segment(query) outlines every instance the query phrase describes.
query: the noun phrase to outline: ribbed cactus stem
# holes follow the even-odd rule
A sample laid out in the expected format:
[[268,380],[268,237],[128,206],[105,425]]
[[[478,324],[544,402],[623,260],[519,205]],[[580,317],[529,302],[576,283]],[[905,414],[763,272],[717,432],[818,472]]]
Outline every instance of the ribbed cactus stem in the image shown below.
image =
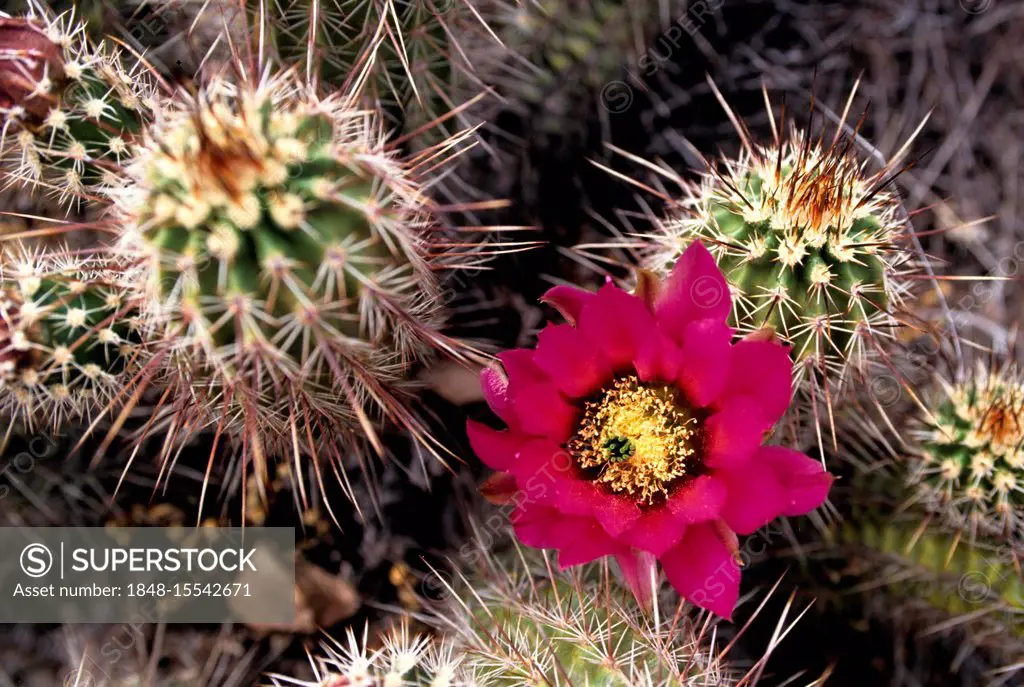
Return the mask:
[[301,682],[291,677],[271,675],[273,685],[301,685],[305,687],[346,687],[357,685],[388,687],[420,686],[427,687],[452,687],[469,685],[461,671],[462,657],[453,651],[451,643],[442,638],[434,638],[427,635],[412,634],[406,620],[399,625],[385,632],[374,643],[383,645],[377,649],[372,648],[367,628],[358,636],[350,627],[343,640],[330,640],[321,644],[321,651],[313,660],[315,676],[313,682]]
[[165,418],[171,427],[210,428],[244,450],[263,476],[270,460],[308,454],[320,465],[348,461],[366,445],[383,452],[378,433],[385,424],[396,425],[428,444],[409,391],[408,369],[440,351],[456,355],[464,348],[439,333],[443,306],[438,273],[452,264],[450,244],[441,240],[441,219],[424,192],[416,167],[387,146],[380,121],[341,92],[323,100],[292,71],[275,75],[268,72],[259,80],[216,78],[196,96],[184,94],[165,103],[137,148],[120,187],[114,191],[118,221],[125,227],[119,250],[146,265],[146,315],[153,337],[170,344],[168,379],[176,389]]
[[256,22],[264,3],[266,11],[262,16],[269,40],[285,64],[298,64],[334,88],[351,85],[365,79],[363,98],[387,113],[392,120],[409,120],[408,129],[428,122],[451,109],[437,92],[448,92],[454,70],[453,63],[463,57],[456,40],[489,35],[481,12],[472,12],[464,0],[268,0],[251,5]]
[[854,380],[863,381],[871,365],[886,354],[902,325],[901,314],[915,282],[907,276],[916,268],[904,244],[906,220],[898,196],[889,189],[900,160],[891,160],[882,169],[871,170],[871,161],[854,155],[856,142],[843,131],[817,135],[769,115],[773,133],[771,143],[758,144],[729,109],[742,143],[741,153],[712,162],[698,185],[677,177],[683,196],[653,232],[643,235],[642,266],[665,274],[691,242],[699,239],[713,252],[732,289],[734,304],[732,324],[744,333],[772,327],[791,348],[797,390],[812,391],[828,383],[834,394]]
[[104,260],[26,254],[0,267],[0,415],[31,427],[41,426],[59,429],[63,423],[87,420],[107,410],[110,403],[130,385],[140,354],[131,294],[129,270]]
[[927,506],[935,510],[951,527],[962,527],[996,536],[1018,537],[1024,530],[1024,382],[1013,364],[991,369],[980,362],[964,379],[952,383],[940,378],[926,413],[922,411],[914,437],[917,442],[915,467],[910,478],[911,485],[919,490]]
[[467,656],[466,666],[481,684],[509,687],[528,684],[632,685],[663,686],[689,684],[735,684],[722,657],[706,645],[685,613],[667,603],[657,616],[640,609],[607,567],[597,562],[569,572],[558,572],[547,559],[514,551],[498,559],[486,554],[485,563],[475,574],[468,574],[454,590],[458,596],[439,610],[440,624],[449,630],[456,648]]
[[0,115],[3,125],[0,134],[0,151],[11,182],[36,185],[68,206],[76,205],[110,183],[109,177],[129,155],[131,144],[150,115],[155,89],[147,78],[144,66],[109,46],[92,44],[82,25],[69,14],[55,18],[25,17],[0,19]]
[[[894,574],[890,569],[882,583],[893,592],[906,599],[918,599],[945,613],[956,616],[974,613],[984,606],[1000,605],[1009,613],[1024,612],[1024,583],[1019,574],[1019,562],[1012,548],[986,545],[979,541],[958,540],[953,532],[930,525],[914,527],[914,522],[895,520],[880,525],[867,518],[853,518],[843,522],[838,531],[841,542],[870,550],[873,558],[880,558],[898,567],[899,572]],[[1014,636],[1024,637],[1024,623],[1010,623]]]

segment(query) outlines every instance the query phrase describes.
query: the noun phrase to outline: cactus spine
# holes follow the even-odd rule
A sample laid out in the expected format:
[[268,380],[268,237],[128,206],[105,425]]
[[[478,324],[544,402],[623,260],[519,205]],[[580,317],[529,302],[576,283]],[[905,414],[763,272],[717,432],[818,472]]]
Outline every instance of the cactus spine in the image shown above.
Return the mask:
[[112,401],[132,383],[132,371],[141,352],[136,345],[135,320],[131,317],[130,274],[100,258],[75,258],[66,254],[40,255],[26,254],[0,266],[0,415],[31,427],[42,426],[57,431],[66,423],[90,419],[106,410]]
[[29,183],[46,189],[66,206],[75,206],[108,184],[110,176],[130,154],[130,147],[146,121],[156,92],[140,62],[126,67],[123,55],[103,44],[95,45],[87,38],[84,26],[68,13],[55,18],[27,17],[0,19],[0,114],[4,126],[0,135],[0,152],[9,175],[8,184]]
[[979,362],[973,373],[955,384],[939,378],[941,394],[930,407],[927,417],[921,417],[915,435],[917,444],[915,468],[910,478],[911,484],[917,487],[924,503],[939,514],[952,527],[968,527],[970,531],[1018,537],[1024,532],[1024,395],[1024,383],[1014,365],[991,368]]
[[465,59],[459,41],[493,40],[483,15],[464,0],[267,0],[263,22],[275,50],[284,64],[301,64],[333,88],[354,86],[362,82],[363,99],[382,111],[399,127],[407,130],[427,123],[448,111],[452,106],[453,78]]
[[480,685],[566,684],[667,686],[686,684],[734,684],[729,668],[705,639],[698,625],[681,610],[666,616],[646,614],[598,562],[562,573],[553,572],[551,560],[516,550],[502,560],[488,556],[478,572],[463,579],[454,596],[439,613],[440,623],[447,629],[457,649],[467,657],[464,666]]
[[[124,234],[120,250],[146,264],[146,314],[155,338],[169,343],[170,384],[180,390],[166,417],[174,428],[209,427],[245,446],[263,474],[263,458],[304,454],[340,462],[368,441],[380,452],[377,432],[382,421],[395,422],[426,442],[404,380],[410,365],[440,350],[459,356],[463,349],[439,333],[443,308],[437,271],[452,264],[450,245],[438,240],[441,229],[414,171],[418,162],[404,162],[385,146],[378,121],[340,95],[321,101],[289,72],[273,76],[268,73],[258,82],[217,80],[196,97],[183,96],[165,106],[139,146],[123,184],[114,195]],[[443,156],[431,150],[431,165]]]
[[850,152],[855,142],[839,129],[829,141],[770,118],[774,139],[769,145],[758,145],[730,111],[744,145],[739,156],[710,164],[699,185],[682,182],[685,196],[651,236],[644,235],[643,266],[663,274],[693,240],[701,240],[713,251],[735,294],[733,324],[743,333],[771,325],[790,346],[796,380],[816,385],[822,380],[837,388],[862,375],[881,348],[891,342],[901,324],[897,315],[911,291],[912,281],[905,276],[915,268],[902,245],[904,221],[898,197],[888,190],[899,157],[874,174]]

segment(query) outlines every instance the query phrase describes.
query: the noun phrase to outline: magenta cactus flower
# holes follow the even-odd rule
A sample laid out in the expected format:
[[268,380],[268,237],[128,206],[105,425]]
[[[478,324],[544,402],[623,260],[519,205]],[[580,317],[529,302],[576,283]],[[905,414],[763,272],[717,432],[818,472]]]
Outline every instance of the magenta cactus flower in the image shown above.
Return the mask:
[[681,257],[664,285],[646,276],[634,295],[608,283],[595,293],[565,286],[552,288],[543,299],[567,317],[568,324],[548,325],[539,335],[536,349],[515,349],[499,355],[501,365],[486,369],[481,380],[489,405],[508,427],[500,431],[470,420],[467,431],[474,450],[486,464],[499,472],[484,487],[495,499],[514,505],[511,518],[517,537],[528,546],[556,549],[562,569],[612,555],[639,598],[650,597],[653,568],[659,561],[673,587],[694,604],[730,618],[739,593],[738,539],[778,517],[802,515],[824,503],[833,479],[817,461],[786,447],[761,445],[791,401],[792,368],[787,349],[767,332],[733,342],[733,330],[725,323],[732,307],[728,284],[707,249],[695,242]]

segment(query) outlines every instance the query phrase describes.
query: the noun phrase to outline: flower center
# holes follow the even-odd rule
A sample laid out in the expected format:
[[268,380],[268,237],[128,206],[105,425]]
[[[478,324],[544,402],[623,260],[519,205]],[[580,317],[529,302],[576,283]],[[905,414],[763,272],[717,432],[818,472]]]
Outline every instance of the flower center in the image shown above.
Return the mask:
[[694,441],[698,421],[680,401],[678,392],[669,385],[644,385],[634,375],[616,380],[610,388],[605,390],[599,400],[586,403],[584,415],[577,432],[566,445],[582,468],[598,470],[596,479],[616,492],[625,492],[650,505],[658,495],[667,495],[669,484],[688,473],[688,459],[695,454]]

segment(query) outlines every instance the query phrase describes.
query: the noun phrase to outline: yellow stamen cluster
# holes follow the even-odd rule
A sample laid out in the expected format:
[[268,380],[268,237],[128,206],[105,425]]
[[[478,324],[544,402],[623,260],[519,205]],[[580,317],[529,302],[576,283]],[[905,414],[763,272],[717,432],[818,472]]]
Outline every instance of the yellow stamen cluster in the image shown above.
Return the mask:
[[583,469],[601,468],[597,481],[606,484],[615,492],[625,492],[648,504],[652,503],[657,495],[666,495],[670,483],[686,474],[688,458],[695,453],[693,442],[697,421],[678,400],[678,393],[672,386],[644,385],[634,375],[616,381],[600,400],[586,403],[584,416],[578,431],[567,446]]

